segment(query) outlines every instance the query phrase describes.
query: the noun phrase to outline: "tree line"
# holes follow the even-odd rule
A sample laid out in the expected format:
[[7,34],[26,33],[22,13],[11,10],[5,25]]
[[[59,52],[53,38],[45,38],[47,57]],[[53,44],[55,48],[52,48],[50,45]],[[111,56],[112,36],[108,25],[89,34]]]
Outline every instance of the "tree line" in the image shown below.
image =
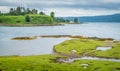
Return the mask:
[[41,11],[40,13],[39,11],[39,14],[37,9],[33,9],[17,6],[19,7],[14,8],[10,8],[9,12],[7,13],[2,13],[0,10],[0,15],[21,15],[32,14],[36,14],[45,15],[45,13]]
[[[0,15],[4,15],[2,16],[6,15],[10,15],[14,16],[25,15],[26,22],[30,22],[30,16],[27,14],[34,14],[47,15],[45,13],[41,11],[40,13],[39,11],[39,14],[37,9],[33,9],[17,6],[19,7],[14,8],[10,8],[9,12],[7,13],[2,13],[0,10]],[[69,19],[59,18],[55,18],[55,14],[56,13],[52,12],[51,11],[50,16],[54,21],[55,22],[59,22],[57,23],[62,22],[68,22],[69,24],[70,20]],[[78,23],[78,19],[76,18],[74,18],[73,22],[76,23]]]

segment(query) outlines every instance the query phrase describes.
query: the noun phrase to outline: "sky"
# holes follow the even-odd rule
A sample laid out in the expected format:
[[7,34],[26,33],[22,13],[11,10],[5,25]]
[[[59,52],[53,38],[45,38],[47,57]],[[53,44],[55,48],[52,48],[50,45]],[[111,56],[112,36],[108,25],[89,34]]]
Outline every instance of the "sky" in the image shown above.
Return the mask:
[[112,14],[116,13],[120,13],[120,0],[0,0],[0,11],[4,12],[8,12],[10,8],[14,8],[18,6],[22,6],[26,8],[30,8],[32,9],[34,8],[38,10],[38,11],[42,11],[49,15],[51,11],[55,12],[55,16],[57,17],[61,17],[76,16],[89,16],[104,15]]

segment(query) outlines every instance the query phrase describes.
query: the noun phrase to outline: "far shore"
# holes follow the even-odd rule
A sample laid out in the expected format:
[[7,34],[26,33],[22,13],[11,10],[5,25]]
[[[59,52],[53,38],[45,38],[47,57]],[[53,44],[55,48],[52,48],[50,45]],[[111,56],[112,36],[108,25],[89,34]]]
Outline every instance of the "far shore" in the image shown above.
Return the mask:
[[[10,39],[13,40],[32,40],[38,38],[36,37],[47,38],[60,38],[65,37],[70,38],[74,38],[87,39],[91,39],[103,41],[109,40],[107,41],[114,41],[116,39],[111,38],[107,38],[93,37],[88,37],[80,36],[66,35],[44,35],[42,36],[35,36],[21,37],[14,37]],[[117,41],[116,40],[116,42],[117,42]]]
[[64,24],[0,24],[0,26],[64,26]]
[[0,23],[0,26],[12,26],[10,27],[18,26],[22,26],[20,27],[25,26],[64,26],[66,24],[85,24],[83,23],[56,23],[48,24],[50,23],[46,24],[38,24],[40,23],[36,24],[29,23],[23,24],[12,24]]

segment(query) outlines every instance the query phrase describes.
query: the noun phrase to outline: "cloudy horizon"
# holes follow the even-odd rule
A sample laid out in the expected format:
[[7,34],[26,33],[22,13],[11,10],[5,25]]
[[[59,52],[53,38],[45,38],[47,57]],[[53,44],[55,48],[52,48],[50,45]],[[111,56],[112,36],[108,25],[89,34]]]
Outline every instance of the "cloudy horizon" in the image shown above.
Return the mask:
[[120,13],[120,0],[62,0],[64,1],[60,0],[36,0],[32,1],[28,0],[0,0],[0,11],[4,12],[8,12],[10,8],[14,8],[18,6],[22,6],[26,8],[30,8],[32,9],[34,8],[38,10],[38,11],[42,11],[49,15],[49,14],[51,11],[55,12],[55,14],[58,18],[58,16],[60,17],[75,16],[89,16],[104,15],[112,14],[116,13]]

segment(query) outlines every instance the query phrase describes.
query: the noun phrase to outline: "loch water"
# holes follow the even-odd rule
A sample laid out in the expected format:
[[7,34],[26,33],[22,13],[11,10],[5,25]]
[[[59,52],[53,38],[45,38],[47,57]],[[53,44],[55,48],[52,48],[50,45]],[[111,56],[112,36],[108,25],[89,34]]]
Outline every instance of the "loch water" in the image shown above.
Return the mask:
[[11,38],[18,37],[23,37],[27,36],[27,37],[31,36],[35,36],[50,35],[73,35],[77,36],[76,35],[89,37],[93,37],[108,38],[113,38],[117,40],[120,40],[120,23],[86,23],[82,24],[66,24],[63,26],[38,26],[22,27],[16,27],[4,26],[0,26],[0,56],[11,55],[34,55],[45,54],[49,54],[53,53],[53,46],[62,42],[66,40],[68,40],[71,38],[40,38],[40,37],[36,39],[32,40],[11,40]]

